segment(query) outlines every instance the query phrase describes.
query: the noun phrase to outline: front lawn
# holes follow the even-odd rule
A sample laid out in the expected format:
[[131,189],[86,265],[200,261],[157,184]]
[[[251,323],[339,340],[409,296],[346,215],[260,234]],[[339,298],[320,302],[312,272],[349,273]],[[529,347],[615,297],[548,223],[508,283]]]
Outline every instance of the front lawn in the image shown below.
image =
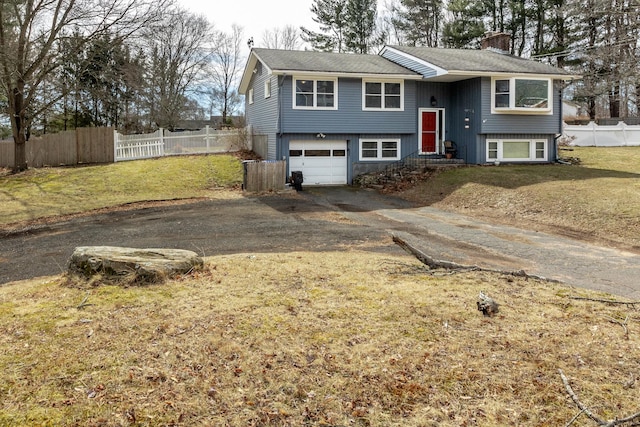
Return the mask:
[[461,168],[443,172],[398,194],[421,205],[430,205],[447,210],[529,229],[553,232],[609,245],[620,246],[636,250],[640,249],[640,147],[577,147],[571,151],[561,151],[561,155],[580,158],[580,165],[508,165]]
[[[0,426],[169,426],[457,426],[565,426],[580,411],[570,398],[558,371],[562,369],[580,400],[602,418],[624,417],[638,411],[640,318],[635,307],[574,298],[605,298],[609,296],[526,278],[479,272],[457,273],[429,269],[410,256],[347,248],[341,252],[250,253],[210,257],[204,270],[163,284],[126,288],[110,285],[89,288],[55,277],[6,285],[0,288]],[[499,301],[501,311],[494,317],[484,317],[475,306],[480,290]],[[595,426],[583,413],[573,426]]]
[[51,168],[31,169],[21,174],[0,176],[0,228],[4,225],[85,212],[139,202],[160,201],[196,198],[230,196],[221,190],[238,189],[242,181],[242,164],[236,157],[225,155],[179,156],[148,160],[130,161],[104,165],[64,168]]

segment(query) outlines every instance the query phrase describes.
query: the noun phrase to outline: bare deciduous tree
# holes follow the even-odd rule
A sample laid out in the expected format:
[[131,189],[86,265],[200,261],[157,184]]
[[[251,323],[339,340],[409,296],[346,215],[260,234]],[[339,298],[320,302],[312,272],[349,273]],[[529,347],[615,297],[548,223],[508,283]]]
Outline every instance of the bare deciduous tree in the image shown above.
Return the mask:
[[[10,119],[15,147],[15,162],[14,171],[18,172],[27,169],[26,154],[26,143],[31,122],[38,112],[33,110],[38,90],[47,76],[60,67],[61,61],[55,46],[74,28],[78,28],[87,42],[96,38],[108,31],[123,37],[131,34],[147,23],[155,19],[158,11],[164,9],[168,0],[5,0],[0,3],[0,85],[7,99],[7,108]],[[39,110],[48,108],[60,99],[51,98],[37,106]]]
[[295,27],[291,25],[286,25],[286,26],[269,30],[265,30],[262,37],[262,47],[271,49],[294,50],[299,49],[302,44],[301,36],[299,30]]
[[147,28],[144,35],[148,48],[149,63],[148,68],[148,81],[149,85],[148,96],[150,119],[156,126],[173,129],[181,118],[181,114],[187,104],[187,90],[201,74],[207,64],[209,55],[205,49],[209,39],[213,36],[211,26],[205,17],[195,15],[183,9],[177,8],[163,13],[162,20]]
[[224,124],[229,116],[233,114],[240,105],[240,97],[237,91],[237,85],[244,63],[244,59],[241,54],[241,45],[243,42],[243,28],[234,24],[230,33],[218,32],[215,38],[210,67],[211,84],[207,91],[211,98],[213,103],[221,113]]

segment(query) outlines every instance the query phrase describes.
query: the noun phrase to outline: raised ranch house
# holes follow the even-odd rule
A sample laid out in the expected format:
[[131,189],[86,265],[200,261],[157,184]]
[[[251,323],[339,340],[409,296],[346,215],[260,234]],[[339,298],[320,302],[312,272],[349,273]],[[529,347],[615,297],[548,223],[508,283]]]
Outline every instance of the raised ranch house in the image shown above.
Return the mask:
[[240,93],[245,94],[247,124],[252,126],[254,133],[268,136],[268,160],[288,160],[288,172],[303,171],[305,185],[350,184],[356,175],[380,169],[407,156],[444,157],[445,141],[454,141],[457,157],[471,164],[502,162],[552,162],[556,160],[556,137],[562,132],[562,82],[576,77],[558,68],[507,54],[493,47],[493,41],[504,42],[504,34],[496,34],[482,43],[488,48],[475,50],[396,46],[385,46],[378,55],[346,54],[309,51],[291,51],[253,48],[250,54],[239,87]]

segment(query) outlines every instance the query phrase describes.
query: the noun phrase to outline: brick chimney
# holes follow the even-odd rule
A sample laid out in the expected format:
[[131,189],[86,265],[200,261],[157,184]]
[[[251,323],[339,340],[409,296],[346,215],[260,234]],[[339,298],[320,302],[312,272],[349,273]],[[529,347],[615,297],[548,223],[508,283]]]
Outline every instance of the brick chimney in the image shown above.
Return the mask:
[[496,51],[500,53],[510,53],[510,44],[511,38],[509,34],[501,32],[486,32],[484,37],[481,41],[481,49],[488,49]]

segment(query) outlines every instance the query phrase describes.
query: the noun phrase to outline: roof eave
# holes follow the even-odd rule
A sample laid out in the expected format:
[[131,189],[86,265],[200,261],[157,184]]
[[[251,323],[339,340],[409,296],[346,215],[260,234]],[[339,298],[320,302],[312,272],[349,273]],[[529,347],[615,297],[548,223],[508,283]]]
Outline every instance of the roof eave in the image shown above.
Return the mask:
[[415,74],[397,74],[375,73],[349,72],[335,72],[319,71],[299,70],[271,69],[272,74],[285,76],[288,75],[302,76],[317,77],[332,77],[355,78],[369,78],[392,79],[421,80],[423,75]]
[[390,46],[384,46],[379,55],[383,55],[383,51],[384,52],[388,50],[393,52],[408,59],[432,69],[436,72],[436,77],[442,76],[447,74],[447,70],[433,63],[417,57],[415,56],[397,49]]
[[240,83],[238,87],[238,92],[242,95],[246,94],[247,91],[256,67],[259,60],[267,70],[270,74],[271,71],[264,61],[262,61],[258,55],[252,50],[250,54],[244,69]]
[[526,76],[556,80],[570,81],[580,79],[583,77],[578,75],[560,74],[541,73],[529,72],[504,72],[482,71],[449,70],[445,74],[436,76],[433,78],[427,78],[427,80],[437,79],[438,77],[451,78],[460,78],[460,80],[467,78],[486,77],[503,77]]

